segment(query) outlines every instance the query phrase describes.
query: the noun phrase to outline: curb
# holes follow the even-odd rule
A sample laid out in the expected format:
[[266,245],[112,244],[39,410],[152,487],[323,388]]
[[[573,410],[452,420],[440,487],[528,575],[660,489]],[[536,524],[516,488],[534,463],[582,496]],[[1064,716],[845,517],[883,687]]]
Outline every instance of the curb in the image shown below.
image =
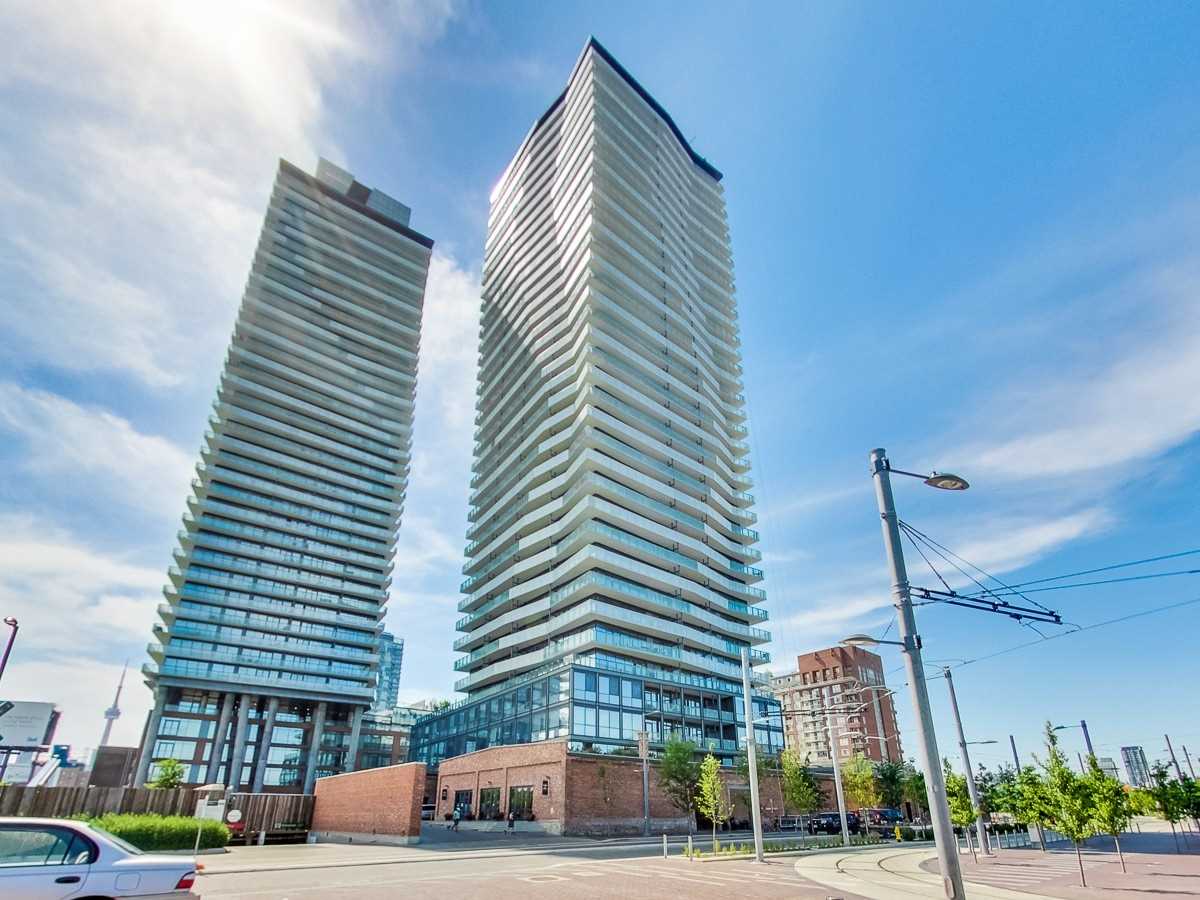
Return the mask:
[[[912,841],[908,842],[890,842],[850,846],[824,847],[808,849],[797,849],[763,853],[766,859],[781,857],[809,856],[851,852],[892,847],[908,847],[917,848],[934,846],[934,841]],[[754,852],[735,853],[737,854],[722,854],[718,856],[688,858],[684,856],[673,857],[689,862],[700,863],[716,863],[730,861],[754,859]]]

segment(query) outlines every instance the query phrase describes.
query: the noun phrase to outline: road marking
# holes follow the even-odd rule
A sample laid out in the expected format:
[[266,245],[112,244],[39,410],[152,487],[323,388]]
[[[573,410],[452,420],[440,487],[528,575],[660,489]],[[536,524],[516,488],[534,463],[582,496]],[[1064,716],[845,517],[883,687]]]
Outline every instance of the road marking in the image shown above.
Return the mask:
[[570,880],[567,878],[559,875],[551,874],[536,874],[538,875],[517,876],[520,880],[536,884],[552,882],[560,882]]

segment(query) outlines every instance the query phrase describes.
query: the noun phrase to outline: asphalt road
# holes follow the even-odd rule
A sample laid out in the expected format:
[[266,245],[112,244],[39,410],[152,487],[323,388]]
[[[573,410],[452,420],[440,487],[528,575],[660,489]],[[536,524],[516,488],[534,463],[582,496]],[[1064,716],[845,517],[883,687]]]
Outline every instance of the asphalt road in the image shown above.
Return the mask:
[[[195,887],[205,900],[246,898],[288,900],[381,900],[385,898],[487,898],[491,900],[566,900],[570,898],[663,898],[682,893],[690,898],[790,898],[826,900],[829,890],[796,874],[793,858],[775,859],[760,867],[747,862],[692,863],[676,855],[664,860],[658,847],[617,846],[522,851],[516,855],[492,856],[469,853],[446,853],[418,861],[390,862],[383,858],[362,864],[203,874]],[[841,893],[845,900],[861,900],[856,894]]]

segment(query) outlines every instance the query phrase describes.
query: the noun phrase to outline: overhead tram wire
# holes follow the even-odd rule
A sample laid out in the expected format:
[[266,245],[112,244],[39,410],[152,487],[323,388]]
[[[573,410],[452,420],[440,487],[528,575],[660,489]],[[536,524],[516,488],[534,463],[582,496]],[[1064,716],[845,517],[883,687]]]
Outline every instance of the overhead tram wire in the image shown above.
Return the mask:
[[1189,550],[1089,569],[1066,574],[1042,578],[1014,584],[1009,587],[1014,589],[1077,577],[1141,565],[1181,558],[1186,556],[1200,554],[1200,549]]
[[[1030,589],[1026,593],[1032,593],[1065,590],[1076,588],[1149,580],[1158,578],[1185,575],[1200,575],[1200,569],[1187,569],[1136,576],[1131,576],[1063,585],[1056,585]],[[1024,592],[1016,594],[989,594],[993,596],[1024,596]],[[983,599],[982,597],[969,599]]]

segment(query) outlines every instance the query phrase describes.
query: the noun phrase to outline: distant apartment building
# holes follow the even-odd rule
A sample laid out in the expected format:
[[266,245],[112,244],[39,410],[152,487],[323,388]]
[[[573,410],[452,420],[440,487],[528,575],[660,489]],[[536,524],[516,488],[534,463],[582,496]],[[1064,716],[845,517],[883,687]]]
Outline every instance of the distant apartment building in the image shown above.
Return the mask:
[[210,418],[167,587],[143,674],[154,695],[135,779],[138,786],[154,776],[158,759],[173,758],[183,762],[186,782],[262,790],[311,791],[315,779],[393,757],[394,731],[390,719],[365,715],[375,701],[380,665],[382,620],[407,481],[422,308],[433,241],[410,228],[408,208],[323,160],[315,177],[281,160]]
[[1120,774],[1114,759],[1110,757],[1097,757],[1097,764],[1101,771],[1107,776],[1116,780],[1121,780]]
[[398,695],[404,648],[404,640],[396,637],[387,631],[380,634],[380,658],[378,678],[375,691],[374,709],[388,710],[396,706]]
[[783,740],[765,675],[754,674],[754,709],[743,710],[741,653],[756,667],[770,661],[759,646],[769,641],[757,547],[731,245],[720,172],[696,153],[662,106],[594,39],[578,59],[565,90],[533,125],[492,194],[483,276],[480,359],[470,521],[460,609],[456,689],[469,695],[463,702],[416,725],[413,759],[428,763],[489,747],[567,738],[570,752],[629,753],[644,730],[655,748],[677,735],[732,761],[746,741],[749,719],[766,719],[751,732],[767,750],[778,751]]
[[1143,748],[1139,746],[1123,746],[1120,751],[1129,782],[1134,787],[1148,787],[1151,783],[1151,774]]
[[[772,678],[772,688],[784,711],[785,745],[816,762],[830,761],[836,749],[839,760],[858,753],[877,761],[901,760],[902,750],[892,697],[886,690],[882,661],[879,656],[862,648],[840,646],[803,654],[797,657],[797,671]],[[831,714],[834,736],[831,743],[829,719]]]

